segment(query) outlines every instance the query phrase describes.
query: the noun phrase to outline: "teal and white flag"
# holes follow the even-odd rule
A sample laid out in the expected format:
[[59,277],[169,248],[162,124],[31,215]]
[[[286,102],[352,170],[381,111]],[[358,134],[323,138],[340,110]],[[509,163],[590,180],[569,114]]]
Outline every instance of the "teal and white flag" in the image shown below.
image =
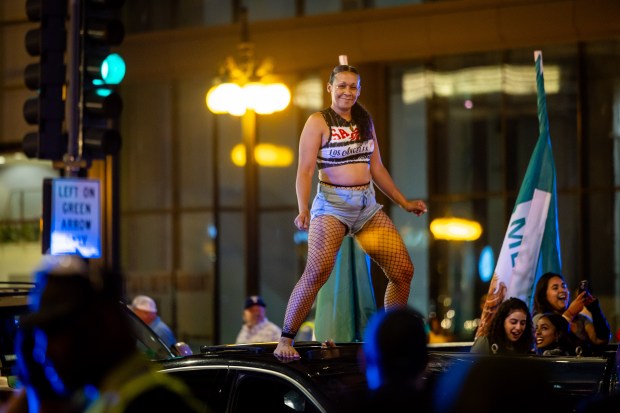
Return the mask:
[[518,297],[530,305],[534,287],[539,277],[546,272],[561,273],[561,263],[559,233],[557,217],[556,177],[549,129],[543,73],[542,54],[539,50],[535,54],[539,131],[539,136],[527,169],[511,216],[483,310],[480,324],[475,337],[485,335],[490,325],[492,318],[501,302],[511,297]]

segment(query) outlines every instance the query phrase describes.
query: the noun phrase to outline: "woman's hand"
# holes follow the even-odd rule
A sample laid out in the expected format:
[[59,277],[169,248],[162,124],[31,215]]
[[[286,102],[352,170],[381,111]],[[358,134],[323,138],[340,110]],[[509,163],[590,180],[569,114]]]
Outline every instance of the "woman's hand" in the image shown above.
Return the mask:
[[299,213],[297,217],[295,218],[294,223],[297,229],[304,231],[307,231],[309,227],[310,219],[310,215],[309,211],[306,210]]
[[591,302],[586,295],[589,294],[585,291],[576,296],[575,298],[570,304],[566,311],[563,314],[564,318],[566,318],[570,323],[574,319],[576,315],[580,313],[583,309],[586,303]]
[[403,207],[406,211],[410,212],[418,216],[422,215],[427,212],[427,207],[424,201],[420,200],[410,200],[412,201],[407,200],[407,202]]

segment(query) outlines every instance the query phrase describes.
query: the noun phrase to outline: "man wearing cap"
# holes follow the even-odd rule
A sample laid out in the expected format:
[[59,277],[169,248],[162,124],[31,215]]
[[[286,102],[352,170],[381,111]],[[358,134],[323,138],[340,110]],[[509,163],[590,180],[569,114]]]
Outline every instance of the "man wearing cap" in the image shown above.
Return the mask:
[[265,315],[266,309],[266,304],[260,296],[253,295],[247,298],[245,304],[243,314],[243,325],[236,339],[236,344],[247,343],[272,342],[278,341],[281,334],[281,329],[275,324],[269,321]]
[[150,297],[143,295],[139,295],[134,298],[130,307],[138,317],[154,331],[169,348],[173,347],[177,342],[176,338],[174,334],[167,324],[164,323],[158,315],[157,307],[155,301]]

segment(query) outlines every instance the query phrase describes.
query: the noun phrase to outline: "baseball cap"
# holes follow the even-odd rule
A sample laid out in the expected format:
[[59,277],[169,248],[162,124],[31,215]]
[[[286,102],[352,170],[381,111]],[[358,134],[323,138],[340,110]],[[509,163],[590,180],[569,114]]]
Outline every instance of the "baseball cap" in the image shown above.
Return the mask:
[[252,296],[251,296],[246,299],[244,309],[247,309],[255,305],[260,305],[258,306],[266,307],[265,303],[260,296],[254,295]]
[[138,295],[133,299],[131,307],[140,310],[153,313],[157,312],[157,307],[155,301],[151,298],[147,296],[143,295]]

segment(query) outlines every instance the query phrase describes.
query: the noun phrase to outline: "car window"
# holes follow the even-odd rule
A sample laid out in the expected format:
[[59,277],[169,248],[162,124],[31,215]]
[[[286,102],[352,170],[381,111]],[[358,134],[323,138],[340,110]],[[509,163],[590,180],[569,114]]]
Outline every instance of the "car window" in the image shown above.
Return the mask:
[[203,368],[195,370],[183,370],[172,372],[175,377],[181,379],[190,389],[194,395],[202,404],[202,412],[222,413],[226,412],[229,392],[228,387],[226,382],[228,371],[226,367],[221,368]]
[[321,411],[306,395],[293,384],[282,379],[265,374],[257,373],[241,373],[237,381],[237,384],[231,411],[237,413],[253,413],[257,412],[284,413],[300,412],[317,413]]
[[15,351],[15,338],[19,325],[19,318],[29,310],[27,296],[29,290],[24,290],[20,288],[8,287],[5,285],[11,283],[0,283],[0,391],[2,391],[1,397],[3,401],[6,394],[10,394],[10,389],[17,387],[15,367],[16,358]]
[[137,349],[149,359],[152,360],[162,360],[171,358],[176,356],[172,352],[163,342],[156,333],[153,332],[152,329],[136,316],[135,314],[123,304],[122,305],[129,319],[136,338],[136,343]]
[[19,314],[10,314],[2,312],[0,315],[0,367],[2,370],[2,376],[8,376],[13,374],[12,368],[15,363],[15,338],[19,323]]

